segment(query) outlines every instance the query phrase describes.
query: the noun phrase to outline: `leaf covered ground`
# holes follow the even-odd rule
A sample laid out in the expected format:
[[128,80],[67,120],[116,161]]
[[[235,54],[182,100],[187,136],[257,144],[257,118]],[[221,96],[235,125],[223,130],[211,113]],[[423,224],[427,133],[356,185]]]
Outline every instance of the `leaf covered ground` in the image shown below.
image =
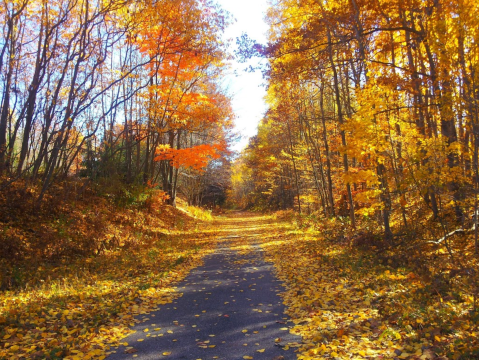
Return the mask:
[[[163,214],[163,219],[170,217],[174,224],[168,230],[151,222],[141,230],[135,227],[138,238],[143,233],[143,240],[122,249],[113,249],[99,255],[44,264],[32,270],[20,269],[22,285],[0,292],[0,359],[57,359],[102,359],[120,344],[137,320],[136,315],[145,314],[163,304],[170,302],[180,295],[174,288],[176,282],[184,278],[189,271],[201,263],[201,258],[215,248],[219,237],[235,232],[232,248],[245,253],[254,251],[252,244],[261,241],[267,260],[273,262],[278,276],[285,284],[283,299],[292,322],[283,325],[302,337],[302,343],[282,345],[295,347],[298,359],[469,359],[478,357],[478,327],[474,309],[474,298],[452,285],[445,290],[410,267],[386,261],[370,248],[362,248],[326,237],[324,232],[298,226],[293,217],[262,216],[234,213],[210,222],[194,222],[184,213],[170,210],[170,215]],[[132,225],[125,221],[122,229]],[[262,359],[260,352],[253,358]]]
[[353,247],[348,243],[330,240],[318,231],[299,229],[290,218],[275,225],[276,232],[264,237],[263,247],[276,267],[278,276],[288,285],[283,299],[296,326],[291,331],[302,336],[303,343],[298,352],[298,359],[321,359],[325,358],[358,359],[470,359],[479,357],[478,330],[478,319],[474,311],[474,298],[461,290],[452,286],[442,292],[434,280],[420,276],[407,267],[401,267],[391,261],[384,261],[375,250]]
[[145,313],[178,297],[173,285],[201,262],[202,256],[214,246],[215,231],[207,221],[194,220],[194,216],[212,217],[199,209],[189,208],[194,214],[165,206],[155,209],[119,206],[100,196],[75,202],[68,201],[33,212],[28,209],[28,201],[23,204],[24,208],[8,208],[9,204],[2,203],[3,215],[0,234],[3,241],[2,255],[12,252],[10,257],[4,256],[0,262],[0,359],[103,359],[111,348],[130,332],[129,328],[137,321],[133,316]]

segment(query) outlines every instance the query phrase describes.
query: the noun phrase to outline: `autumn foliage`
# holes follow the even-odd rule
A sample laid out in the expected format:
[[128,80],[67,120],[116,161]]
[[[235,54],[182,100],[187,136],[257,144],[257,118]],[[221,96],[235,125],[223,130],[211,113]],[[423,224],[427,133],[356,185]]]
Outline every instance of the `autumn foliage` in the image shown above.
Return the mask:
[[173,149],[168,146],[165,146],[158,149],[155,161],[169,161],[172,166],[176,168],[190,168],[200,172],[203,171],[211,160],[217,159],[221,156],[220,151],[224,150],[224,146],[218,145],[213,145],[203,144],[198,146],[182,149]]
[[[212,220],[212,213],[190,205],[224,203],[226,188],[230,206],[265,211],[279,211],[260,232],[264,252],[287,287],[283,298],[304,342],[297,345],[299,359],[348,357],[426,359],[442,358],[463,359],[478,357],[479,205],[479,2],[475,0],[273,0],[266,18],[270,26],[268,44],[260,45],[242,36],[238,55],[266,58],[267,111],[249,145],[231,165],[229,147],[234,116],[229,97],[221,84],[228,61],[227,46],[221,37],[231,17],[213,2],[200,0],[125,1],[121,0],[13,0],[0,3],[0,358],[103,358],[127,331],[135,315],[175,298],[168,286],[185,275],[214,245],[208,227],[201,234],[191,217]],[[180,194],[189,202],[183,206],[190,217],[174,209]]]
[[[299,1],[279,0],[270,9],[267,18],[270,25],[269,43],[262,46],[253,43],[245,37],[240,41],[241,55],[248,57],[255,55],[268,58],[268,65],[264,72],[268,82],[267,95],[268,110],[259,126],[258,135],[252,139],[232,169],[234,187],[230,190],[230,202],[262,210],[294,209],[299,214],[291,219],[302,229],[318,229],[334,243],[368,250],[376,260],[385,259],[395,268],[406,268],[421,279],[427,304],[443,304],[444,299],[459,294],[455,301],[470,301],[471,317],[466,321],[475,321],[478,273],[478,132],[477,92],[478,56],[476,43],[478,34],[477,1],[377,1],[361,0],[327,1]],[[477,353],[451,346],[447,356]],[[323,349],[316,354],[328,353]]]
[[[3,188],[10,186],[17,179],[26,179],[42,189],[37,195],[38,207],[52,185],[74,175],[95,181],[101,178],[119,178],[127,187],[152,181],[169,194],[169,202],[174,203],[177,191],[181,190],[183,173],[171,170],[169,161],[155,161],[156,150],[165,145],[178,150],[198,146],[224,146],[228,140],[233,116],[228,97],[218,84],[226,64],[226,48],[221,35],[230,17],[215,4],[196,0],[144,2],[122,1],[16,1],[2,3],[0,14],[2,25],[0,59],[1,82],[0,155],[0,172]],[[202,155],[197,161],[190,151],[188,164],[202,170],[208,165]]]
[[[199,205],[212,179],[208,175],[214,161],[228,162],[228,145],[233,117],[229,97],[220,85],[227,63],[226,45],[222,39],[223,30],[229,22],[229,15],[213,2],[192,0],[128,1],[13,0],[0,3],[0,304],[0,358],[103,358],[105,347],[93,344],[94,332],[111,339],[123,337],[131,318],[115,325],[109,321],[133,305],[137,312],[151,305],[137,306],[134,298],[171,299],[165,286],[186,272],[199,258],[195,254],[202,246],[197,237],[174,239],[174,232],[192,228],[194,220],[164,203],[175,205],[178,193],[189,194],[191,205]],[[206,218],[212,214],[191,206],[190,210]],[[167,148],[171,157],[162,158],[157,151]]]

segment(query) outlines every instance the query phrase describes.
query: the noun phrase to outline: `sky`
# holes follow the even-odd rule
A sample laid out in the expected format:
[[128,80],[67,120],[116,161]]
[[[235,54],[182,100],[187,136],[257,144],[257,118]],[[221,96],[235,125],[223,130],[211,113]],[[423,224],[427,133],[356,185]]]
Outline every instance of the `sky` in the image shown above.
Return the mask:
[[[257,132],[257,126],[266,111],[266,106],[263,98],[266,94],[265,87],[261,85],[264,83],[261,72],[248,73],[244,71],[248,64],[241,64],[233,61],[232,66],[233,70],[237,75],[231,73],[226,79],[224,84],[232,96],[232,103],[233,109],[236,115],[236,131],[242,135],[241,140],[232,146],[233,150],[239,151],[247,146],[249,137],[254,136]],[[241,36],[242,33],[247,33],[249,37],[262,44],[266,44],[266,34],[268,27],[264,21],[264,17],[268,7],[268,0],[217,0],[221,7],[229,12],[236,21],[228,27],[225,33],[225,39],[232,38],[232,49],[235,49],[236,38]],[[252,60],[257,63],[258,60]]]

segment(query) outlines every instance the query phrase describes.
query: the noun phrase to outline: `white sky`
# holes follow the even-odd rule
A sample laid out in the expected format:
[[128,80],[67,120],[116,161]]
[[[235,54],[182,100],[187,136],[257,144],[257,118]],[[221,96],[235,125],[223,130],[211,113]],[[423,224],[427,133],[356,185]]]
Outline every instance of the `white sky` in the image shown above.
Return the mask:
[[[238,143],[233,146],[233,150],[242,150],[248,143],[249,137],[254,136],[257,132],[257,126],[266,111],[266,106],[263,99],[266,93],[264,86],[261,86],[264,82],[260,71],[249,73],[242,71],[249,65],[233,62],[232,66],[237,75],[232,74],[226,79],[225,84],[232,96],[232,103],[233,109],[236,115],[236,131],[242,135],[242,139]],[[231,13],[232,17],[237,20],[225,31],[225,39],[232,38],[232,50],[236,48],[236,38],[241,36],[243,32],[248,34],[253,39],[262,44],[266,44],[266,34],[268,27],[264,21],[264,17],[268,6],[268,0],[217,0],[221,7]],[[254,65],[259,60],[252,60],[251,64]]]

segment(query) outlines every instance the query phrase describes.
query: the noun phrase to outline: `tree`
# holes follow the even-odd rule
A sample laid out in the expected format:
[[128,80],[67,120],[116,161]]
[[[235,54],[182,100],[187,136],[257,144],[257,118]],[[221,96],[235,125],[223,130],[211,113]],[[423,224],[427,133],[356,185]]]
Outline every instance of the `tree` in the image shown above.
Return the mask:
[[[159,182],[174,203],[178,171],[169,160],[155,161],[157,149],[168,145],[177,152],[176,162],[202,168],[218,149],[225,147],[232,116],[229,100],[216,83],[223,73],[226,55],[220,36],[228,22],[228,15],[213,3],[194,0],[145,2],[118,0],[101,1],[39,0],[2,3],[0,45],[1,100],[0,119],[0,175],[5,186],[20,178],[41,186],[37,201],[38,205],[52,184],[71,175],[71,168],[83,158],[89,171],[79,171],[93,180],[100,178],[117,178],[126,184]],[[198,165],[186,148],[195,146],[211,149],[207,155],[196,157]]]
[[[269,11],[270,35],[267,46],[255,44],[245,38],[240,43],[247,50],[243,55],[255,54],[268,58],[269,64],[265,74],[268,80],[268,101],[270,108],[260,130],[269,133],[256,138],[245,158],[252,157],[267,165],[269,157],[282,153],[281,161],[293,171],[293,183],[298,211],[303,202],[313,201],[326,217],[348,215],[351,228],[359,220],[364,223],[374,219],[382,226],[384,238],[391,242],[396,232],[408,231],[429,218],[441,225],[444,237],[450,228],[465,225],[477,206],[476,196],[477,178],[474,168],[477,163],[476,134],[475,75],[477,71],[477,54],[475,46],[477,19],[470,15],[478,6],[477,2],[453,1],[414,1],[406,3],[394,0],[379,3],[367,0],[321,1],[300,1],[279,0]],[[272,178],[281,176],[281,168],[271,168]],[[272,201],[273,192],[263,193],[264,201]],[[262,189],[261,183],[255,183],[255,193]],[[442,237],[434,232],[431,236]]]

